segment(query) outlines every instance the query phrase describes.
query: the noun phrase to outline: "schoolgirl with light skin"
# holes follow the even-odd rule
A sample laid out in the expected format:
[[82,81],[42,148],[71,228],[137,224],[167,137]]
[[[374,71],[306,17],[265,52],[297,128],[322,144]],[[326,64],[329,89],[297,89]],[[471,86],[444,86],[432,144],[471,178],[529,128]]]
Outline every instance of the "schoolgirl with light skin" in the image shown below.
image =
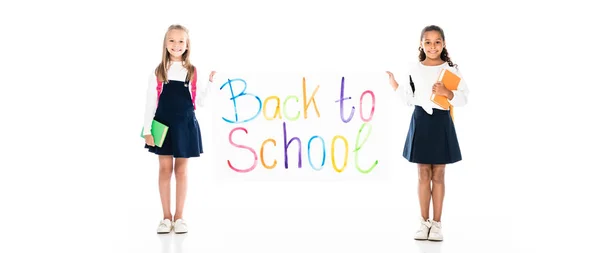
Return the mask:
[[[198,157],[203,153],[202,140],[199,124],[195,115],[196,105],[202,106],[205,98],[211,87],[215,70],[210,73],[207,81],[199,80],[196,68],[190,61],[191,48],[188,29],[181,25],[171,25],[166,31],[163,42],[161,63],[152,71],[148,81],[144,123],[145,148],[158,156],[159,170],[159,180],[158,184],[163,213],[163,217],[158,226],[157,233],[161,234],[173,232],[178,233],[188,233],[188,226],[183,217],[183,213],[187,190],[187,167],[189,158]],[[165,140],[161,147],[156,146],[151,131],[153,119],[169,127]],[[171,210],[171,178],[174,172],[176,182],[176,204],[174,216]]]

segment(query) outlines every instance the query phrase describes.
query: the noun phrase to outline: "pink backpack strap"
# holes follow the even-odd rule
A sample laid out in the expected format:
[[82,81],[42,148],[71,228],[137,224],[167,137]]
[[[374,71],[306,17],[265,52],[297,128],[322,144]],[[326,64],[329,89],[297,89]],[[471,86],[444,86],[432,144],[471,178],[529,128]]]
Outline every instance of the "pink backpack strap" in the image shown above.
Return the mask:
[[191,85],[192,99],[193,104],[194,108],[194,110],[196,109],[196,105],[195,101],[196,97],[196,93],[197,85],[196,87],[197,77],[197,72],[195,66],[194,68],[194,72]]
[[163,82],[160,80],[158,76],[157,77],[156,79],[157,83],[156,89],[157,93],[157,100],[156,102],[158,107],[159,98],[161,94],[163,86]]

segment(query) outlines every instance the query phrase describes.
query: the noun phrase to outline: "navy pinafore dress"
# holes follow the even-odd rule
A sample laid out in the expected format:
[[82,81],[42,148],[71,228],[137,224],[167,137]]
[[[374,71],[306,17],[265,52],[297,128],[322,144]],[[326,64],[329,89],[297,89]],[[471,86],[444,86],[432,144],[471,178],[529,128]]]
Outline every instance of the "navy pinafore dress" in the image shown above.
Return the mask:
[[169,82],[164,84],[162,92],[159,98],[158,105],[155,114],[154,120],[161,122],[169,127],[165,140],[162,147],[144,145],[149,151],[158,155],[171,155],[175,158],[182,158],[199,157],[203,152],[202,142],[200,128],[195,113],[189,88],[190,82],[186,81],[169,80]]

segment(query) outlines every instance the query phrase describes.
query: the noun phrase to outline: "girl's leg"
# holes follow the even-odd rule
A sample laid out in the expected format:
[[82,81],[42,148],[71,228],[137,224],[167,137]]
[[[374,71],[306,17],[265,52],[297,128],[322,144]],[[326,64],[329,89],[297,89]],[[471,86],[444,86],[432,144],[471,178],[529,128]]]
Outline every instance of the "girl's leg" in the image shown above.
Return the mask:
[[188,158],[175,158],[175,166],[176,188],[176,209],[174,219],[175,220],[182,218],[183,214],[183,210],[186,197],[187,189],[187,170]]
[[443,206],[443,201],[445,193],[445,185],[444,181],[445,169],[445,165],[433,165],[433,175],[432,179],[433,183],[432,192],[433,207],[434,211],[434,216],[433,220],[439,222],[441,221],[442,210]]
[[432,164],[418,164],[419,175],[418,192],[419,200],[420,204],[421,214],[424,220],[429,220],[429,209],[431,198],[431,188],[432,168]]
[[163,211],[164,219],[172,220],[173,218],[171,213],[170,204],[170,188],[171,176],[173,172],[173,156],[159,155],[159,189],[160,195]]

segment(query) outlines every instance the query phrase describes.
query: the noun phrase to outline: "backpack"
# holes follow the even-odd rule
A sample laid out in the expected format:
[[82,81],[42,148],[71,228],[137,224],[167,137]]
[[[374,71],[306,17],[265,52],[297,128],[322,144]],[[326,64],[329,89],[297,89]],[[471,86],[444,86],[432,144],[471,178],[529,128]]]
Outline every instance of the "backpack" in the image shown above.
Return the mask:
[[[191,92],[192,102],[194,107],[194,111],[196,109],[196,105],[195,101],[196,97],[196,92],[197,84],[196,86],[197,80],[197,72],[195,66],[194,68],[194,72],[193,77],[191,83],[192,87],[191,88]],[[156,86],[157,94],[157,100],[156,102],[158,107],[158,105],[159,99],[162,92],[163,84],[159,78],[158,79],[158,75],[156,79],[157,83],[157,88]]]

